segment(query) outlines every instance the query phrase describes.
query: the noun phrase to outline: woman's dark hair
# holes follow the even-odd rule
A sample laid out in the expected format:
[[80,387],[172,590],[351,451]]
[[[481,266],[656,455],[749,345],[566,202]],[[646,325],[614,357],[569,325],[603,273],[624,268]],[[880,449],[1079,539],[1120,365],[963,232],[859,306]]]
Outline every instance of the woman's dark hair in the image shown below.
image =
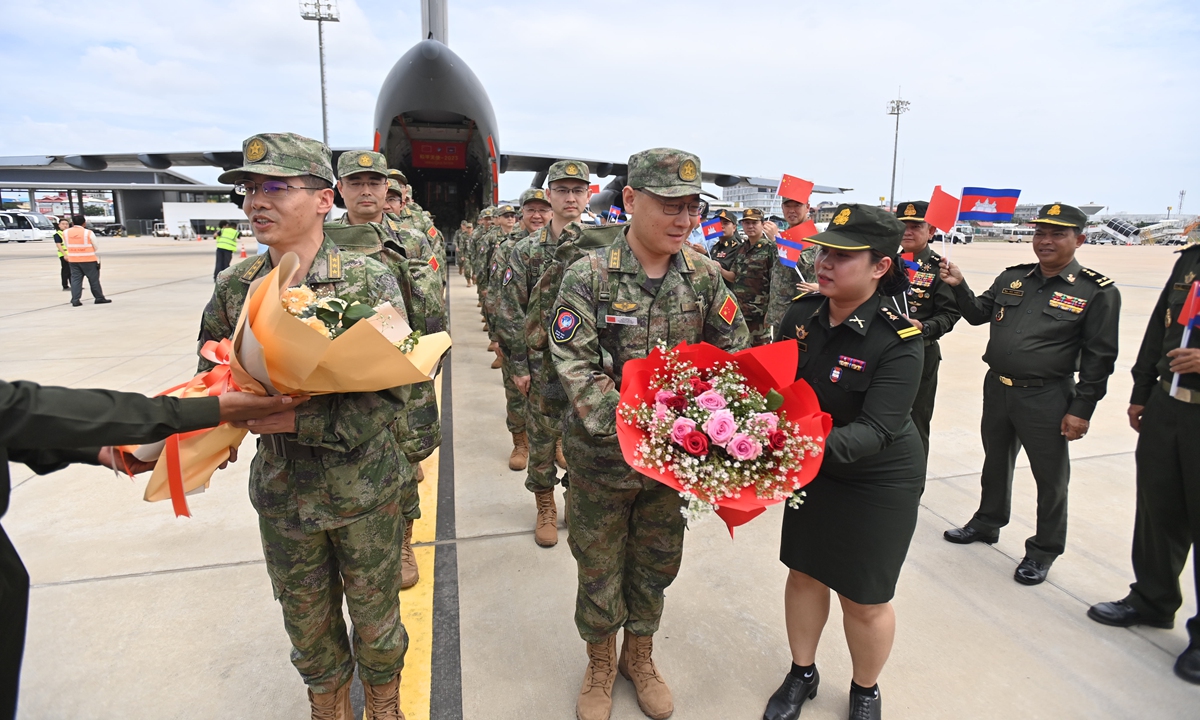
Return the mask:
[[[898,255],[890,256],[892,261],[890,269],[880,280],[878,286],[878,293],[887,296],[899,295],[905,293],[910,287],[910,282],[905,264]],[[871,254],[872,262],[877,264],[886,256],[882,253],[872,250]]]

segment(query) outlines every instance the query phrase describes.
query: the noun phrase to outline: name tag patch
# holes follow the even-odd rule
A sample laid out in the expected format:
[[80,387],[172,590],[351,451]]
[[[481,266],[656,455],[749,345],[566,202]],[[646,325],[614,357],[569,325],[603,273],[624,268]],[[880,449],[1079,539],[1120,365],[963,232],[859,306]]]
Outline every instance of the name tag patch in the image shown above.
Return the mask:
[[1018,297],[1022,297],[1024,291],[1010,288],[1004,288],[1001,290],[1002,294]]
[[552,335],[555,343],[562,344],[570,340],[574,335],[580,322],[580,319],[578,314],[566,307],[560,306],[556,314],[555,320],[552,326]]
[[622,315],[605,315],[605,322],[609,324],[632,326],[637,326],[639,322],[637,317]]
[[1087,300],[1078,297],[1070,296],[1060,292],[1054,292],[1049,302],[1050,307],[1065,310],[1075,314],[1079,314],[1083,312],[1087,304]]

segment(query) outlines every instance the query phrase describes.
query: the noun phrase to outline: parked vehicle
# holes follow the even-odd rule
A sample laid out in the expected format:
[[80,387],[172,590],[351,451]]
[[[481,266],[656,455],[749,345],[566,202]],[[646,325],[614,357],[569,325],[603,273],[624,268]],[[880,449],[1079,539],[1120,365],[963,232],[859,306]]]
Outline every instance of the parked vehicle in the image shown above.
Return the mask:
[[0,216],[0,220],[5,226],[7,233],[7,240],[20,242],[51,240],[54,235],[54,228],[49,219],[39,213],[23,211],[4,211]]
[[172,234],[164,222],[159,221],[154,223],[152,235],[156,237],[171,237]]

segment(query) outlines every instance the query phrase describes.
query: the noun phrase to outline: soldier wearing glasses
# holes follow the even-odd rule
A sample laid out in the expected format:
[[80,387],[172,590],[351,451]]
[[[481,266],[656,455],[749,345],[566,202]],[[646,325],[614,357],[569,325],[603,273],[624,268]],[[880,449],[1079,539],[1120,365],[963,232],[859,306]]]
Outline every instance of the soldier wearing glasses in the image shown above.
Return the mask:
[[[307,685],[313,717],[351,718],[349,689],[356,665],[365,690],[367,718],[399,720],[399,677],[408,639],[400,617],[402,493],[413,472],[390,427],[405,411],[405,387],[370,393],[327,394],[247,427],[261,438],[250,470],[249,495],[257,513],[267,569],[292,646],[291,659]],[[374,306],[388,301],[405,318],[405,305],[397,280],[386,266],[361,254],[342,251],[324,232],[323,221],[334,202],[331,150],[322,143],[290,133],[254,135],[243,143],[244,166],[223,173],[218,181],[235,185],[258,241],[268,246],[269,253],[233,265],[218,276],[213,296],[202,314],[200,341],[230,338],[252,282],[264,276],[290,251],[301,261],[296,279],[315,291]],[[342,610],[344,594],[355,631],[348,636]],[[213,366],[202,359],[201,372]]]
[[[613,684],[618,671],[632,682],[642,711],[652,718],[668,718],[673,712],[673,699],[652,658],[652,637],[659,627],[665,591],[680,570],[685,523],[679,493],[639,473],[625,463],[616,435],[616,412],[624,362],[645,357],[655,345],[706,342],[731,352],[748,346],[749,335],[738,304],[718,275],[718,268],[684,245],[700,211],[701,173],[697,156],[665,147],[636,153],[628,161],[628,185],[623,191],[624,206],[632,218],[609,248],[598,249],[572,264],[565,272],[549,332],[552,361],[573,409],[567,421],[563,445],[572,480],[568,500],[568,543],[579,567],[575,624],[586,644],[589,661],[576,708],[579,720],[608,720],[611,709]],[[616,656],[616,633],[625,628],[620,659]]]

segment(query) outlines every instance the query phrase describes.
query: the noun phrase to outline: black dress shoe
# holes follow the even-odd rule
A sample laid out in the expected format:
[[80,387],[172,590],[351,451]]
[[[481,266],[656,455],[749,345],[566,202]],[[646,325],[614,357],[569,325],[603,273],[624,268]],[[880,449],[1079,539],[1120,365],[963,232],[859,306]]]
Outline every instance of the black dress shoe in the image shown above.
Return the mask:
[[78,307],[82,306],[82,303],[80,302],[73,302],[70,304],[74,307]]
[[1018,582],[1025,585],[1036,585],[1044,582],[1050,569],[1050,565],[1025,557],[1018,566],[1014,574],[1014,579]]
[[1124,600],[1112,602],[1104,602],[1091,606],[1087,612],[1089,618],[1099,623],[1116,627],[1131,627],[1137,625],[1144,625],[1157,628],[1169,629],[1173,628],[1173,620],[1154,620],[1143,615]]
[[1180,655],[1174,666],[1174,671],[1177,676],[1186,681],[1195,684],[1200,684],[1200,644],[1193,643],[1184,653]]
[[985,535],[975,527],[965,527],[948,530],[944,532],[944,537],[947,541],[958,544],[968,544],[981,541],[988,544],[993,544],[997,542],[999,537],[998,534],[994,535]]
[[819,674],[815,667],[811,679],[798,678],[789,673],[780,687],[771,697],[764,712],[763,720],[795,720],[799,717],[803,703],[807,700],[815,698],[820,680]]
[[861,694],[851,689],[850,698],[849,720],[881,720],[881,694],[877,691],[872,695]]
[[112,303],[112,299],[103,298],[102,299],[98,299],[94,301],[94,304],[107,304]]

